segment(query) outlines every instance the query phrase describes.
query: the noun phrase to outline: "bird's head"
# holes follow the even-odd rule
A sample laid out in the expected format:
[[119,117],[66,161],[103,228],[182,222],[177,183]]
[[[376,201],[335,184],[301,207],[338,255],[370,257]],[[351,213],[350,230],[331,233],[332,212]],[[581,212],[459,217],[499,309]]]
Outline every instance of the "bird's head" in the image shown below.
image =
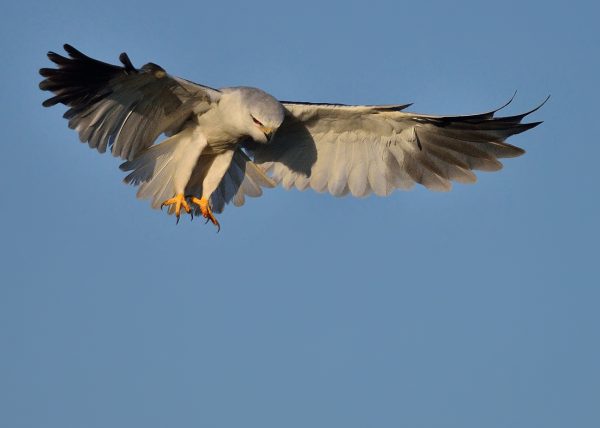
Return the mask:
[[284,109],[280,102],[272,96],[261,90],[256,88],[248,88],[245,87],[237,89],[241,92],[241,102],[244,112],[242,119],[244,122],[244,127],[251,138],[258,143],[267,143],[271,141],[275,133],[280,126],[284,119]]

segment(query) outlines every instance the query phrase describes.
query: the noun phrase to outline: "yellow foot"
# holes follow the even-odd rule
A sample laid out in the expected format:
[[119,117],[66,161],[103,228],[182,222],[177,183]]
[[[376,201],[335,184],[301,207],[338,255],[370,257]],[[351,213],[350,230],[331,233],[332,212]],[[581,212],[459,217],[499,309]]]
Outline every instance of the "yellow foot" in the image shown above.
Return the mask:
[[214,216],[211,209],[210,210],[210,205],[208,199],[203,197],[202,198],[198,198],[191,196],[190,202],[197,205],[200,209],[204,218],[211,221],[217,228],[217,232],[220,231],[220,225]]
[[181,209],[183,207],[186,213],[191,214],[191,210],[189,205],[186,200],[183,194],[178,194],[174,196],[174,197],[164,201],[161,205],[161,210],[165,206],[175,205],[174,211],[177,218],[177,223],[179,222]]

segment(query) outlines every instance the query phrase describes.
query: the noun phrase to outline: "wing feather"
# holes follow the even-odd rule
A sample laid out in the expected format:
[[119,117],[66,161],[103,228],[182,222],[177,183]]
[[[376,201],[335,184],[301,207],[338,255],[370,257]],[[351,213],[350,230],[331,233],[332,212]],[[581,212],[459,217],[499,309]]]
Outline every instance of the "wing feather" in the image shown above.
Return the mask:
[[473,183],[477,178],[472,170],[495,171],[503,167],[498,158],[516,157],[524,153],[523,149],[504,142],[507,138],[537,126],[542,122],[520,123],[523,118],[539,109],[541,105],[528,112],[514,116],[494,117],[499,109],[479,114],[459,116],[435,116],[403,112],[408,105],[386,106],[350,106],[346,105],[285,102],[286,118],[270,144],[249,147],[255,163],[269,173],[273,180],[287,188],[295,187],[302,190],[309,186],[317,192],[327,191],[336,197],[348,193],[361,198],[372,192],[381,196],[389,195],[394,189],[410,189],[416,182],[434,191],[449,191],[452,182]]
[[199,114],[209,109],[214,102],[218,101],[220,94],[217,90],[168,75],[159,65],[149,63],[137,70],[125,53],[119,55],[123,66],[108,64],[89,57],[69,45],[63,45],[68,57],[49,51],[48,57],[58,68],[42,68],[39,73],[45,78],[39,85],[42,90],[54,92],[54,96],[42,102],[46,107],[61,103],[69,107],[64,116],[67,120],[70,128],[77,130],[81,141],[103,153],[109,148],[115,156],[130,160],[147,148],[163,133],[171,134],[178,130],[192,113]]

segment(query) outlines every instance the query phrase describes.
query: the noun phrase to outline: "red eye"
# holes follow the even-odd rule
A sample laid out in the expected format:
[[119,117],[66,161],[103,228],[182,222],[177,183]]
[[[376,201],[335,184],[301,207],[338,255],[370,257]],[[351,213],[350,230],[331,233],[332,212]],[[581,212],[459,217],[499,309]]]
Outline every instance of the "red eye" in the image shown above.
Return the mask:
[[254,122],[255,123],[260,126],[263,126],[263,124],[253,116],[251,116]]

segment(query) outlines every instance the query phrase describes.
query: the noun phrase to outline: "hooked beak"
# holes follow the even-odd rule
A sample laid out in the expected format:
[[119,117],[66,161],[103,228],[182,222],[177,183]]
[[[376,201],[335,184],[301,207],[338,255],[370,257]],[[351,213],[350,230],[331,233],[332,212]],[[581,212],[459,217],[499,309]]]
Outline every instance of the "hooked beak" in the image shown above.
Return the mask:
[[261,130],[264,134],[267,140],[267,142],[270,142],[271,139],[274,133],[274,132],[273,128],[270,128],[262,126],[260,128]]

